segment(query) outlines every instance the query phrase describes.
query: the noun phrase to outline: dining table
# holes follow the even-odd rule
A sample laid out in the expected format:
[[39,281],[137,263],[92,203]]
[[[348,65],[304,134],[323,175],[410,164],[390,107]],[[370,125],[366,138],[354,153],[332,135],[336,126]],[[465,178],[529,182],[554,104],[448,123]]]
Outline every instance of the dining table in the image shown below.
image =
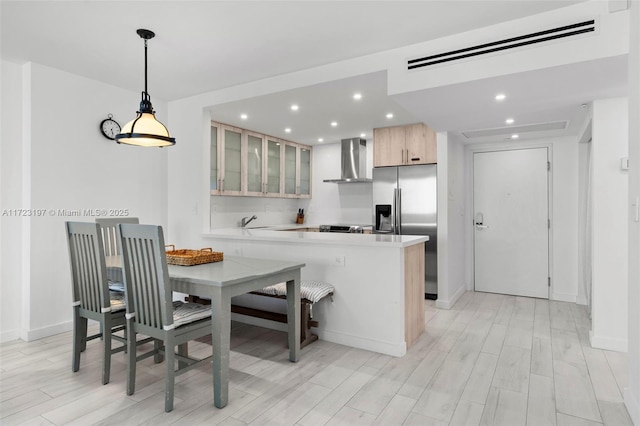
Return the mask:
[[[306,264],[298,262],[234,256],[225,256],[223,261],[190,266],[167,265],[173,292],[174,291],[211,299],[212,317],[213,398],[216,408],[223,408],[228,404],[231,324],[231,298],[286,281],[287,291],[287,322],[289,357],[290,362],[297,362],[300,354],[300,281],[301,269]],[[107,256],[107,268],[121,268],[121,256]]]

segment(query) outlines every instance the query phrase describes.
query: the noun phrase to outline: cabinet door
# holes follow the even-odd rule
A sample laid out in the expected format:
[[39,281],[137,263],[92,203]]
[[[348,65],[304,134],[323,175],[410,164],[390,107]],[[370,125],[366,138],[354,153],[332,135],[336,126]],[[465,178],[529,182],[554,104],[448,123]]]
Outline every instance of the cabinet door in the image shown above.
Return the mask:
[[304,147],[300,146],[299,149],[299,165],[299,190],[298,192],[301,198],[306,198],[310,197],[311,193],[311,151],[308,147]]
[[246,181],[247,186],[245,191],[246,195],[262,195],[266,191],[263,182],[264,172],[263,174],[264,154],[264,139],[262,135],[249,132],[246,132],[246,145],[247,143],[245,159]]
[[421,123],[405,126],[405,145],[407,153],[405,159],[407,164],[429,164],[437,162],[436,153],[436,135],[434,130],[423,124]]
[[405,152],[405,131],[403,127],[374,128],[374,167],[395,166],[404,164]]
[[295,145],[285,144],[284,147],[284,192],[285,196],[295,196],[297,193],[296,182],[297,184],[297,150]]
[[221,192],[225,194],[234,195],[238,195],[242,194],[242,130],[226,126],[222,126],[223,138],[223,150],[224,154],[222,165]]
[[265,169],[266,179],[265,191],[269,195],[279,195],[281,192],[281,166],[282,148],[280,142],[276,140],[268,138],[267,141],[267,152],[265,157],[266,163]]
[[218,125],[212,123],[211,128],[210,151],[210,190],[211,194],[217,194],[219,191],[220,181],[221,177],[220,177],[218,160],[219,158],[219,137],[220,129]]

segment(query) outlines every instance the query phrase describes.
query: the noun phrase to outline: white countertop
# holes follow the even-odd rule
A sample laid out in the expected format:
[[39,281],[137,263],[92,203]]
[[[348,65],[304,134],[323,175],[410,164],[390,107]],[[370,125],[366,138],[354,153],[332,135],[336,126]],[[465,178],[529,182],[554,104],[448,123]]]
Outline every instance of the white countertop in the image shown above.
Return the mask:
[[265,241],[336,245],[344,245],[378,247],[407,247],[430,240],[428,236],[408,235],[370,234],[360,234],[317,232],[297,232],[292,229],[301,228],[315,228],[315,225],[279,225],[274,226],[255,228],[225,228],[213,229],[208,233],[203,234],[203,238],[214,238]]

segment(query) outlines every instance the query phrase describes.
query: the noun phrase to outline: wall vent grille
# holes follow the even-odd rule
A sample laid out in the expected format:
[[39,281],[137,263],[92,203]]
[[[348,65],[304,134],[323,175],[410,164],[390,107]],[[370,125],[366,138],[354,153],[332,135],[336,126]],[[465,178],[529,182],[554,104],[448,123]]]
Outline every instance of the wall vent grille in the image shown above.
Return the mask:
[[456,50],[408,60],[408,70],[459,60],[520,47],[583,34],[596,31],[595,21],[593,19],[572,24],[519,36]]
[[541,132],[562,130],[566,129],[568,125],[568,121],[555,121],[557,122],[552,122],[515,126],[478,130],[463,131],[462,134],[468,139],[499,136],[503,135],[520,134],[535,132]]

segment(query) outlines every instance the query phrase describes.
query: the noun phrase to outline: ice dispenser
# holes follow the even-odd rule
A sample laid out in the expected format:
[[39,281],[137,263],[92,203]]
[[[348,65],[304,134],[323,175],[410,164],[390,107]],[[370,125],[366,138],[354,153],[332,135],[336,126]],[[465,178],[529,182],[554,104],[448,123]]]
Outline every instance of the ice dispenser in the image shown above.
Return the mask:
[[393,232],[392,223],[392,205],[388,204],[379,204],[375,206],[375,231],[381,233],[387,232],[389,233]]

